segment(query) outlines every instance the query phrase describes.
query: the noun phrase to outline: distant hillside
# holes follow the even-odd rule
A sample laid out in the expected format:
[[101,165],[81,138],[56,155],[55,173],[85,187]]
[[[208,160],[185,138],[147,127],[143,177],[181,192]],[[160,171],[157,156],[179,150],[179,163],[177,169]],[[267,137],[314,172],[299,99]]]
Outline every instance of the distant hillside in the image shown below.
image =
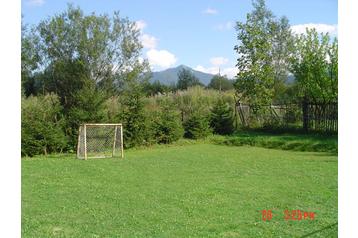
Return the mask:
[[205,85],[208,85],[214,75],[198,71],[184,65],[180,65],[180,66],[174,68],[170,68],[163,71],[153,72],[152,75],[151,82],[158,81],[163,84],[168,85],[175,84],[178,80],[178,72],[184,68],[193,72],[193,73],[199,80],[199,81]]
[[[178,80],[178,72],[184,68],[185,69],[192,71],[193,73],[199,80],[202,83],[206,86],[209,84],[214,75],[212,74],[201,72],[184,65],[180,65],[174,68],[170,68],[162,71],[152,72],[152,75],[151,82],[158,81],[163,84],[168,85],[176,84]],[[295,79],[293,75],[289,75],[286,82],[287,84],[291,84],[293,83]]]

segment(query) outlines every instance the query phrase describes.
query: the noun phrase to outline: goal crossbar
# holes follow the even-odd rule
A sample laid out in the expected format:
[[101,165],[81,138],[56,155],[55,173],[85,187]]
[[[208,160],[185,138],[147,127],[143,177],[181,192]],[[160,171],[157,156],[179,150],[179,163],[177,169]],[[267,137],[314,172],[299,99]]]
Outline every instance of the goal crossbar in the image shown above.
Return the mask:
[[123,143],[123,127],[121,123],[86,123],[80,125],[78,133],[77,154],[77,158],[86,160],[89,158],[108,158],[117,157],[124,158]]

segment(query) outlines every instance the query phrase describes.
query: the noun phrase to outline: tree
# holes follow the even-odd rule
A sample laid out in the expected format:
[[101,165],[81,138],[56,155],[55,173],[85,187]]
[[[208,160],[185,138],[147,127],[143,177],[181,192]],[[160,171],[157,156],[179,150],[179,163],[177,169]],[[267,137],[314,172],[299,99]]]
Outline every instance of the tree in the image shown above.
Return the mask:
[[139,31],[136,27],[134,22],[130,22],[127,18],[121,18],[118,12],[114,12],[113,18],[106,15],[96,15],[93,13],[90,15],[84,15],[81,9],[68,5],[68,9],[64,12],[46,20],[41,21],[37,27],[37,35],[40,40],[39,45],[41,56],[44,60],[43,67],[46,68],[58,61],[70,62],[71,61],[81,61],[88,70],[89,78],[97,84],[102,86],[107,90],[111,91],[116,84],[115,79],[119,77],[123,72],[133,68],[133,65],[138,64],[140,53],[142,47],[139,38]]
[[124,146],[128,148],[140,145],[143,145],[151,143],[152,137],[150,129],[150,123],[149,118],[145,111],[144,104],[144,99],[145,95],[144,88],[148,81],[148,79],[142,74],[144,65],[138,64],[135,70],[128,71],[127,74],[124,75],[123,84],[121,88],[121,93],[120,102],[122,106],[122,110],[118,116],[119,120],[122,121],[124,128]]
[[21,80],[22,92],[27,96],[34,94],[36,90],[35,87],[34,71],[38,68],[38,65],[40,61],[40,57],[38,53],[38,49],[36,47],[38,38],[36,38],[31,30],[29,32],[28,26],[21,21]]
[[183,68],[183,69],[178,72],[178,79],[177,88],[180,90],[184,90],[196,85],[202,85],[199,80],[193,73],[191,70]]
[[211,80],[208,86],[208,88],[215,89],[221,91],[225,91],[230,90],[234,88],[233,83],[233,81],[228,79],[226,76],[215,75]]
[[184,132],[180,119],[179,113],[172,108],[174,108],[172,104],[163,102],[165,103],[161,105],[161,109],[157,115],[157,116],[154,121],[154,138],[155,136],[157,142],[166,144],[171,143],[178,140],[179,139],[183,136]]
[[328,34],[320,34],[314,29],[307,29],[306,34],[302,34],[296,39],[295,46],[295,53],[292,58],[292,71],[296,79],[297,87],[297,94],[300,99],[306,101],[318,101],[322,102],[332,101],[336,101],[338,96],[338,44],[337,39],[334,39],[332,43]]
[[273,102],[274,96],[280,92],[280,88],[287,78],[288,68],[287,62],[290,54],[291,38],[291,33],[287,18],[283,17],[278,21],[273,14],[266,6],[264,0],[253,0],[254,10],[247,15],[246,22],[237,22],[236,29],[238,33],[237,39],[241,42],[234,48],[239,55],[237,62],[237,66],[239,70],[236,80],[235,86],[239,99],[249,103],[256,113],[263,108],[262,105],[267,105]]
[[338,41],[335,37],[333,41],[330,45],[328,52],[329,61],[328,62],[328,81],[330,86],[328,86],[330,89],[330,94],[328,100],[334,101],[338,101]]
[[211,115],[210,122],[211,128],[213,128],[214,133],[219,134],[228,135],[226,134],[231,134],[234,130],[234,121],[233,116],[232,109],[224,100],[220,98],[214,106],[211,111]]
[[157,80],[152,83],[149,82],[145,84],[144,89],[146,93],[147,96],[151,96],[159,94],[163,94],[171,91],[170,87],[164,84],[162,84]]
[[[125,18],[120,17],[119,13],[115,12],[113,16],[92,14],[85,16],[81,9],[68,5],[68,10],[42,21],[33,29],[31,37],[27,38],[33,47],[27,47],[27,41],[23,41],[24,55],[22,59],[22,64],[31,66],[27,61],[36,62],[26,55],[38,56],[41,61],[37,61],[36,76],[30,81],[34,92],[40,88],[44,93],[51,92],[56,93],[59,97],[67,123],[66,134],[70,136],[72,144],[76,141],[78,125],[85,122],[100,122],[106,120],[103,111],[103,104],[106,99],[113,95],[127,90],[128,85],[127,81],[133,81],[133,77],[142,82],[147,78],[142,76],[149,70],[148,62],[139,60],[140,52],[142,47],[139,38],[139,32],[134,23]],[[32,54],[34,48],[37,54]],[[33,66],[29,71],[34,72]],[[25,69],[30,67],[21,67]]]
[[67,139],[63,130],[65,123],[63,116],[61,114],[61,107],[57,95],[51,94],[35,97],[34,96],[22,97],[21,106],[21,154],[25,156],[31,156],[39,154],[45,154],[49,153],[60,152],[67,147]]
[[123,123],[124,128],[124,146],[127,148],[147,144],[148,140],[148,132],[149,122],[147,119],[144,108],[143,93],[140,85],[133,85],[130,90],[126,90],[121,97],[122,101],[121,103],[123,108],[119,116],[120,121]]
[[104,106],[105,99],[106,101],[105,93],[99,89],[93,84],[89,84],[85,85],[73,95],[74,103],[68,110],[65,115],[67,120],[66,133],[70,138],[70,145],[75,146],[77,141],[78,133],[78,129],[81,124],[87,122],[91,123],[102,122],[106,121],[106,114]]
[[199,139],[204,138],[211,134],[212,132],[209,123],[209,117],[197,111],[191,114],[189,119],[183,124],[184,126],[185,132],[184,136],[187,138],[194,139]]
[[291,65],[290,64],[290,58],[294,50],[294,37],[292,33],[288,19],[286,17],[282,17],[278,20],[274,21],[273,36],[273,45],[272,51],[274,74],[274,91],[273,100],[277,102],[278,101],[283,100],[287,89],[288,91],[287,81]]

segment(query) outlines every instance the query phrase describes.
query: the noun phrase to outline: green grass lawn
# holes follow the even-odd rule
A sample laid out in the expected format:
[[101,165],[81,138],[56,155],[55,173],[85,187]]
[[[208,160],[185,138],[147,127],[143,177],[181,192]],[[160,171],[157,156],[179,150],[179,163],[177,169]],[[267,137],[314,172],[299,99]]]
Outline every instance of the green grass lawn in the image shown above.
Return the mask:
[[[194,144],[178,146],[157,146],[153,148],[126,151],[124,160],[116,159],[90,160],[86,161],[76,160],[74,155],[40,157],[22,160],[22,237],[214,237],[337,237],[338,208],[337,157],[331,153],[301,152],[243,146],[239,147],[207,144]],[[284,220],[285,209],[315,212],[315,220]],[[269,221],[263,221],[261,210],[272,209],[274,217]]]

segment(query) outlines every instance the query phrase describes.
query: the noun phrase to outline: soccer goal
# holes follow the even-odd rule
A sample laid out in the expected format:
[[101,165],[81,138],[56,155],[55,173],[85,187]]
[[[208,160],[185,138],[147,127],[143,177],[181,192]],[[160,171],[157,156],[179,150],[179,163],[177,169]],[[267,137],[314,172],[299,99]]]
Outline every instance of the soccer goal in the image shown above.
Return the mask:
[[96,158],[106,158],[117,157],[124,158],[123,147],[123,129],[122,124],[84,124],[79,127],[78,141],[77,148],[77,158],[81,159]]

